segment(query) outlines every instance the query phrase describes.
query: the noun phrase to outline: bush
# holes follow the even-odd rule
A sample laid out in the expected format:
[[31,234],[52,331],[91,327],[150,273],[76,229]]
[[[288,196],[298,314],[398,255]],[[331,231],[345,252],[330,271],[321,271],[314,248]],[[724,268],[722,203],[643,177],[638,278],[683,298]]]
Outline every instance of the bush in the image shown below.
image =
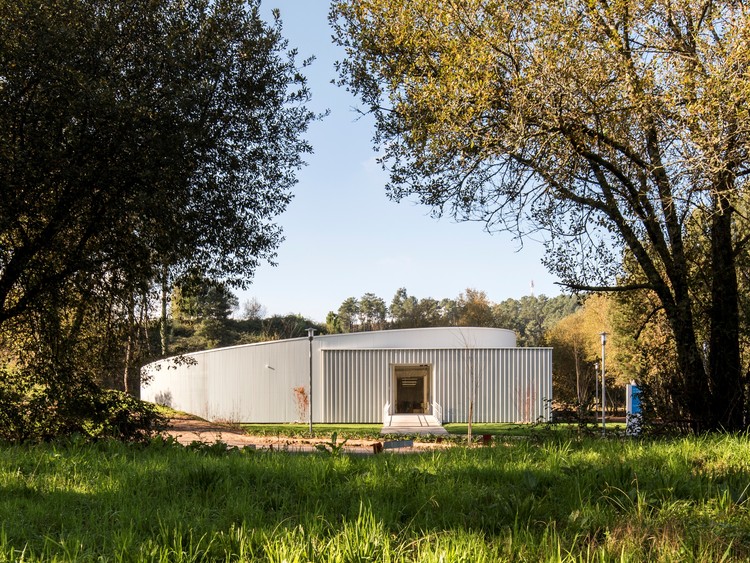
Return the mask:
[[141,401],[121,391],[109,390],[102,390],[99,394],[93,397],[94,408],[92,414],[89,436],[93,438],[109,438],[126,441],[147,442],[160,430],[166,426],[166,418],[156,410],[155,405]]
[[44,395],[36,388],[31,380],[18,371],[0,367],[0,440],[14,443],[26,441],[30,436],[36,434],[38,423],[46,409],[45,406]]
[[92,440],[106,438],[127,441],[146,442],[164,426],[166,421],[153,405],[141,401],[120,391],[106,390],[90,382],[71,379],[69,384],[63,387],[44,385],[26,372],[0,368],[0,441],[14,443],[46,441],[76,434]]

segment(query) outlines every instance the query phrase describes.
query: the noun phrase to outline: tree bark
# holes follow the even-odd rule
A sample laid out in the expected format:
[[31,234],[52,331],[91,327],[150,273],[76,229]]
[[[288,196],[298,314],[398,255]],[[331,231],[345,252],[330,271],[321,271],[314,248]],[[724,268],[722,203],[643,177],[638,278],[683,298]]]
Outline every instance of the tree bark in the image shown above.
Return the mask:
[[722,190],[715,197],[715,207],[711,228],[711,293],[709,351],[710,419],[711,429],[733,431],[741,430],[744,426],[744,393],[739,344],[739,315],[738,286],[732,236],[732,206]]

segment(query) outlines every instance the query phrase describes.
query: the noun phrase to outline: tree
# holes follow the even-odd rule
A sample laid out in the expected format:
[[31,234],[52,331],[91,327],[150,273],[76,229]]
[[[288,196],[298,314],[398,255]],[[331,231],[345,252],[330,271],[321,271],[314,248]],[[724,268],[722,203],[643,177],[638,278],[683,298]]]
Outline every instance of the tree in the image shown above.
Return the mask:
[[615,351],[609,355],[621,369],[625,378],[635,380],[643,391],[642,398],[642,412],[645,424],[656,423],[679,427],[684,425],[687,418],[682,407],[683,401],[676,400],[683,391],[679,385],[680,377],[674,339],[661,305],[653,292],[644,290],[616,295],[612,306],[613,333],[612,338],[617,344]]
[[[94,386],[115,368],[125,371],[124,380],[137,373],[138,354],[146,350],[144,323],[156,281],[167,289],[169,280],[196,273],[239,286],[246,284],[260,261],[273,260],[282,232],[271,220],[286,207],[302,154],[311,149],[301,137],[313,117],[304,107],[308,95],[303,78],[281,35],[281,21],[268,25],[259,18],[258,1],[152,0],[0,0],[0,269],[0,332],[22,332],[29,338],[11,345],[24,373],[31,373],[53,393],[75,400],[76,392]],[[121,339],[106,348],[112,354],[101,358],[92,351],[113,333]],[[67,380],[71,388],[65,395],[57,393]]]
[[271,28],[259,19],[257,2],[147,1],[22,0],[0,2],[2,100],[0,109],[0,178],[5,196],[0,203],[0,323],[21,313],[31,304],[52,294],[77,272],[120,269],[130,277],[156,279],[159,265],[199,270],[212,277],[244,284],[262,259],[271,259],[282,236],[269,219],[284,210],[301,156],[310,147],[299,138],[312,117],[301,105],[308,93],[292,59],[286,60],[279,22]]
[[[548,233],[548,267],[574,289],[617,291],[649,288],[656,295],[674,338],[679,380],[673,383],[682,391],[675,396],[693,429],[742,429],[749,409],[739,350],[737,255],[748,239],[736,236],[736,224],[744,220],[735,213],[750,174],[750,75],[744,71],[750,61],[750,45],[746,37],[750,16],[743,2],[671,2],[666,0],[578,1],[564,3],[468,0],[337,0],[330,11],[336,42],[346,48],[346,58],[339,66],[341,82],[359,96],[376,120],[375,140],[391,173],[387,192],[396,200],[414,196],[440,214],[484,221],[489,229],[505,229],[521,235],[535,229]],[[696,211],[703,213],[709,223],[708,363],[703,364],[691,285],[685,223]],[[618,284],[621,257],[627,248],[644,278],[637,286]]]
[[408,295],[406,288],[403,287],[398,289],[392,299],[389,311],[393,324],[397,328],[410,328],[414,327],[414,315],[418,305],[416,297]]
[[172,317],[177,323],[193,325],[207,319],[222,321],[227,321],[232,313],[238,306],[238,299],[225,284],[202,277],[192,277],[180,281],[173,290],[172,303]]
[[286,315],[277,315],[264,319],[263,324],[263,331],[267,338],[265,339],[284,339],[297,338],[305,336],[307,328],[314,328],[319,334],[321,331],[321,327],[311,320],[299,314],[288,314]]
[[343,332],[340,319],[338,314],[332,311],[329,311],[326,317],[326,332],[329,334],[338,334]]
[[493,315],[495,326],[515,330],[517,334],[518,346],[545,346],[547,332],[561,319],[573,313],[579,306],[578,300],[575,296],[563,295],[550,298],[544,295],[539,296],[524,296],[520,300],[510,299],[505,300],[493,306]]
[[429,321],[425,318],[423,309],[420,305],[420,300],[413,296],[408,295],[406,288],[399,288],[396,292],[391,302],[389,309],[393,324],[395,328],[414,328],[428,326]]
[[359,314],[359,301],[354,297],[350,297],[345,300],[338,309],[338,322],[342,332],[348,333],[349,332],[353,332],[356,326],[357,317]]
[[241,318],[244,320],[250,320],[255,321],[260,320],[266,316],[266,308],[260,303],[256,297],[253,297],[247,300],[243,304]]
[[465,293],[460,294],[457,303],[460,314],[457,324],[459,326],[486,327],[490,327],[494,326],[494,321],[492,313],[492,307],[487,297],[485,292],[470,288],[467,288]]
[[359,299],[359,313],[361,322],[362,330],[380,330],[385,328],[385,324],[387,312],[387,307],[383,299],[372,293],[366,293]]
[[[606,369],[608,397],[613,398],[620,394],[612,394],[614,384],[622,390],[622,385],[630,380],[623,381],[622,373],[615,358],[620,356],[618,341],[613,334],[614,330],[610,311],[613,300],[603,295],[590,295],[581,306],[552,325],[545,336],[546,343],[554,348],[553,363],[553,377],[554,395],[557,401],[575,406],[580,420],[587,414],[597,388],[596,374],[601,365],[601,333],[606,332],[610,337],[607,342],[606,351],[607,356]],[[608,405],[613,406],[613,401],[608,401]]]
[[455,300],[448,298],[444,298],[439,303],[438,312],[443,326],[458,326],[458,318],[460,313],[458,305]]

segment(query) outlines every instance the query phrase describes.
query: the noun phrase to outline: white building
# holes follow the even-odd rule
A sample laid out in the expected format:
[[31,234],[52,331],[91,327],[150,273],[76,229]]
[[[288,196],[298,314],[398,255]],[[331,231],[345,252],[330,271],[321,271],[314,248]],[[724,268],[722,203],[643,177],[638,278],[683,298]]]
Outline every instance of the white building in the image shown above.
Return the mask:
[[309,412],[304,409],[305,400],[312,405],[313,421],[327,423],[381,423],[396,415],[425,415],[439,422],[467,422],[469,401],[474,398],[474,422],[532,422],[549,419],[552,396],[552,351],[548,348],[517,348],[514,332],[505,329],[450,327],[382,331],[316,336],[310,341],[307,337],[210,350],[163,360],[145,366],[141,397],[149,401],[167,403],[174,408],[213,420],[266,423],[307,421]]

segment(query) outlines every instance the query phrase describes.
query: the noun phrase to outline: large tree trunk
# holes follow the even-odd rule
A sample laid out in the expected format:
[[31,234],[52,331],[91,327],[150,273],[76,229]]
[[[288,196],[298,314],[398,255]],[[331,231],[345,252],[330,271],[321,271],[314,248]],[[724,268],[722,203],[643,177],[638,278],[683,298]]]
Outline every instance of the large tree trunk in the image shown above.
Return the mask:
[[[664,387],[670,393],[675,404],[683,411],[672,415],[683,418],[693,431],[700,432],[710,428],[710,391],[709,380],[700,350],[695,329],[693,310],[686,277],[676,273],[671,277],[672,283],[673,299],[661,298],[666,315],[675,338],[675,345],[678,368],[677,381],[673,381]],[[679,269],[687,263],[672,265]]]
[[742,430],[744,423],[744,394],[739,342],[739,317],[738,286],[732,236],[732,211],[730,202],[720,193],[715,196],[715,207],[711,228],[711,292],[709,356],[710,414],[711,429],[722,429],[730,431]]
[[702,432],[711,428],[710,399],[710,389],[704,363],[697,344],[697,340],[692,326],[685,323],[677,322],[672,324],[675,337],[678,365],[681,377],[678,388],[670,389],[674,399],[683,409],[683,414],[687,417],[686,421],[694,432]]

